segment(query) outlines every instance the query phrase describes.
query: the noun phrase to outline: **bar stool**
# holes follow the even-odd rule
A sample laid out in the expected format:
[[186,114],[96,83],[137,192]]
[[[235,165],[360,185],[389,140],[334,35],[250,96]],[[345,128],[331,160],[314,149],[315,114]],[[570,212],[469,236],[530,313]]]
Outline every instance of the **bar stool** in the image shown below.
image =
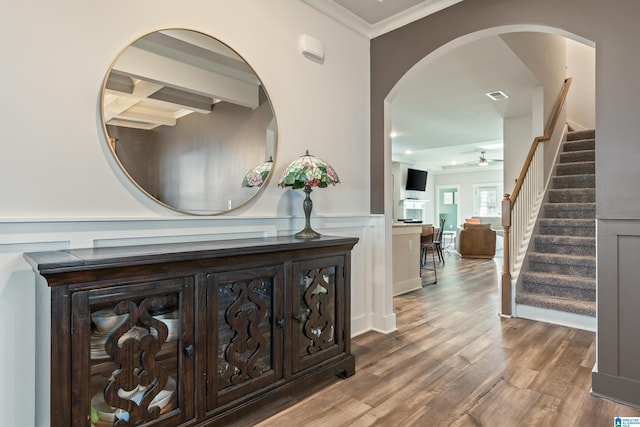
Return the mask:
[[[441,231],[435,228],[431,225],[422,225],[421,240],[420,265],[420,277],[422,277],[422,270],[434,271],[434,280],[432,284],[437,284],[436,258],[436,254],[438,250],[435,244],[435,235]],[[427,263],[429,253],[431,253],[432,261],[431,259],[432,268],[426,266],[429,264]]]

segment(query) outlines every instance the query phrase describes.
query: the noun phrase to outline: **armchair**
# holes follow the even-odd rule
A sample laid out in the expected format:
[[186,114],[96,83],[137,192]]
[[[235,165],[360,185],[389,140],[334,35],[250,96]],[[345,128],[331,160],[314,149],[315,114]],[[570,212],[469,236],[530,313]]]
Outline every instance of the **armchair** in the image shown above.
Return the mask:
[[494,258],[496,251],[496,231],[492,229],[490,224],[481,224],[465,223],[462,229],[458,231],[456,238],[456,248],[462,257],[475,258]]

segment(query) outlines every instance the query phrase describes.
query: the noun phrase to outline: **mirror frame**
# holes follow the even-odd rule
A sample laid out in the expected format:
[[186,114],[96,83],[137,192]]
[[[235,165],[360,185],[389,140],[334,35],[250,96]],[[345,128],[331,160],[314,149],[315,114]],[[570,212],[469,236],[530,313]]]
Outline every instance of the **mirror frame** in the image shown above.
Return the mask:
[[140,40],[152,34],[164,31],[186,31],[196,33],[208,37],[226,48],[243,61],[259,83],[259,92],[264,95],[271,111],[274,131],[273,146],[273,154],[268,156],[275,166],[279,134],[277,118],[273,104],[261,78],[245,58],[223,41],[202,31],[177,27],[166,27],[150,31],[136,38],[119,51],[109,66],[102,85],[99,108],[103,131],[108,148],[117,164],[128,180],[146,196],[161,206],[180,213],[196,216],[217,216],[237,210],[254,200],[269,183],[276,170],[273,166],[263,182],[253,194],[229,209],[212,212],[193,212],[170,204],[155,197],[137,181],[132,176],[116,153],[115,144],[115,138],[110,136],[107,126],[105,107],[105,99],[108,81],[116,65],[126,50]]

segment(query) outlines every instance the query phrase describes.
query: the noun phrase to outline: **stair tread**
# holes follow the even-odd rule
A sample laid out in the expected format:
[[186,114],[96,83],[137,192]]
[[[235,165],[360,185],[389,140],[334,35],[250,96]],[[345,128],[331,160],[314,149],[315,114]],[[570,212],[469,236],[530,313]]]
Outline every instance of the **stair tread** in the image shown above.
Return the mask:
[[535,259],[538,262],[544,262],[556,264],[577,265],[595,266],[596,262],[596,257],[588,255],[575,255],[555,254],[536,252],[532,252],[534,253],[530,253],[530,257]]
[[553,296],[545,296],[533,293],[525,292],[520,292],[516,300],[516,304],[545,308],[560,311],[590,316],[594,317],[596,314],[596,304],[592,301],[577,300],[572,298]]
[[558,202],[556,203],[552,202],[548,202],[543,205],[547,207],[552,207],[565,209],[578,210],[590,210],[591,208],[595,209],[595,202],[580,202],[576,203],[564,202]]
[[[566,152],[561,152],[560,155],[564,154],[575,153],[589,153],[594,152],[595,154],[595,149],[579,149],[581,150],[577,150]],[[578,140],[576,141],[570,141],[574,143],[575,143],[583,141],[593,141],[591,140]]]
[[551,192],[561,192],[582,193],[595,193],[595,188],[588,187],[584,187],[582,188],[561,188],[557,189],[555,188],[548,190]]
[[575,167],[577,166],[586,165],[590,166],[595,164],[595,160],[590,160],[586,161],[581,161],[572,162],[564,163],[559,163],[558,162],[557,167],[562,169]]
[[539,283],[549,286],[566,287],[584,289],[595,289],[596,285],[596,279],[593,277],[586,277],[570,275],[537,272],[531,271],[522,272],[523,278],[534,279]]
[[548,223],[553,225],[576,226],[590,226],[595,225],[595,219],[569,218],[541,218],[540,222],[545,224]]
[[540,241],[550,242],[552,243],[557,241],[561,244],[574,245],[595,245],[595,237],[585,236],[574,236],[558,235],[536,234],[533,239]]
[[[567,151],[563,151],[558,154],[563,157],[568,157],[579,156],[585,154],[589,155],[594,154],[595,154],[595,149],[591,148],[580,148],[575,150]],[[580,144],[576,144],[577,147]]]
[[590,177],[595,177],[595,174],[574,174],[572,175],[565,175],[555,176],[552,178],[570,179],[582,179]]

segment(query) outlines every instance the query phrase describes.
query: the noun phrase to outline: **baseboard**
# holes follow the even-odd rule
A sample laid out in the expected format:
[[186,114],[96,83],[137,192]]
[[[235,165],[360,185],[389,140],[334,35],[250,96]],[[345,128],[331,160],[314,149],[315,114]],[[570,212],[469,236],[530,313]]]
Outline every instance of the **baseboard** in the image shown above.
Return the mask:
[[374,317],[372,326],[370,330],[381,333],[386,334],[393,332],[397,330],[395,313],[386,316],[380,317]]
[[367,332],[371,330],[372,321],[370,316],[363,315],[358,317],[352,317],[351,322],[351,336],[352,338]]
[[587,316],[571,313],[561,312],[538,307],[516,304],[514,317],[522,318],[565,326],[588,331],[596,332],[597,328],[597,321],[595,317]]
[[393,297],[397,296],[422,288],[422,281],[421,277],[417,277],[411,279],[400,282],[395,282],[393,285]]
[[592,387],[590,394],[596,397],[612,401],[617,403],[635,408],[640,410],[640,382],[633,379],[602,373],[597,371],[597,366],[592,373]]

